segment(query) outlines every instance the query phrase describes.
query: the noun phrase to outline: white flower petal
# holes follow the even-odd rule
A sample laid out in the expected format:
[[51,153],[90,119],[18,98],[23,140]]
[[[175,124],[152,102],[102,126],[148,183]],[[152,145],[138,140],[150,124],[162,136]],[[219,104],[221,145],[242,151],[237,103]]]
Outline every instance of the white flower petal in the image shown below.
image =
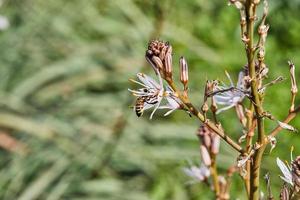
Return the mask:
[[226,107],[221,108],[223,109],[218,109],[216,113],[217,114],[218,114],[233,107],[236,105],[233,104]]
[[293,185],[292,179],[292,175],[290,171],[286,165],[278,158],[276,160],[277,164],[281,171],[284,176],[284,177],[279,176],[284,180],[284,181],[292,185]]
[[145,74],[142,73],[138,73],[137,76],[142,83],[148,87],[153,88],[159,89],[160,87],[160,85],[153,79]]

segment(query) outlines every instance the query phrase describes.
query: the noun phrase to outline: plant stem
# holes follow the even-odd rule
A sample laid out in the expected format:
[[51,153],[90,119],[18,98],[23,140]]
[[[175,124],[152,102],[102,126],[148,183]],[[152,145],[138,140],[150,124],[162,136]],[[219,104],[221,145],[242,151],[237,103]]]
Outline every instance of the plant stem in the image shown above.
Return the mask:
[[[251,135],[249,134],[252,127],[253,116],[254,108],[253,104],[250,104],[249,108],[249,112],[247,114],[247,126],[248,132],[246,138],[246,151],[248,154],[251,150],[253,134],[251,132]],[[246,164],[246,168],[247,174],[244,180],[245,182],[246,191],[249,199],[250,196],[250,174],[251,162],[249,159]]]
[[[262,102],[258,93],[258,81],[256,77],[255,60],[255,47],[253,46],[254,42],[254,25],[256,6],[251,0],[247,0],[245,5],[246,7],[247,32],[248,42],[246,49],[248,64],[249,75],[251,80],[251,92],[253,100],[254,108],[256,114],[257,124],[257,129],[258,135],[257,140],[257,144],[262,145],[264,142],[265,133],[264,135],[264,122],[263,115]],[[260,171],[261,161],[265,146],[261,146],[263,147],[258,148],[255,153],[253,159],[253,163],[250,170],[250,200],[259,200],[259,183]]]
[[206,120],[204,116],[198,110],[190,101],[187,96],[183,95],[177,88],[173,81],[168,81],[168,83],[169,85],[178,96],[178,97],[183,103],[186,106],[190,113],[197,117],[202,123],[206,124],[208,128],[209,128],[221,137],[223,140],[237,151],[241,153],[244,153],[244,151],[242,147],[228,136],[229,135],[225,134],[223,130],[218,128],[214,123],[208,120]]
[[212,161],[210,169],[213,181],[214,188],[216,197],[217,200],[219,198],[220,192],[219,182],[217,169],[216,162],[216,156],[215,154],[211,154],[211,157]]
[[[213,183],[215,191],[216,199],[219,199],[220,197],[220,190],[218,174],[217,167],[216,159],[217,155],[215,153],[211,152],[210,151],[211,161],[212,159],[211,168],[211,172],[213,179]],[[216,110],[217,109],[211,109],[212,111],[213,118],[215,125],[220,125],[217,119]]]

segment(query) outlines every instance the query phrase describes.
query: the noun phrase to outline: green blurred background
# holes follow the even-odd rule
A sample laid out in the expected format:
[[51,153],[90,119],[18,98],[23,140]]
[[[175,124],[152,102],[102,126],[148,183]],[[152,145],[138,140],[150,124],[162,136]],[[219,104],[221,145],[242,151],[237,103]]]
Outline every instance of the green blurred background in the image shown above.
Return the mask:
[[[149,120],[149,112],[145,113],[143,117],[137,118],[130,107],[135,101],[126,89],[137,87],[128,83],[128,78],[135,78],[135,74],[141,71],[153,76],[153,70],[144,62],[144,54],[149,38],[160,38],[173,44],[175,73],[178,72],[178,60],[181,55],[185,55],[190,67],[190,94],[196,105],[201,106],[204,84],[207,79],[217,79],[227,81],[223,70],[228,71],[236,81],[239,69],[246,63],[243,45],[240,40],[239,13],[233,6],[227,6],[227,1],[211,0],[85,0],[1,0],[0,14],[8,26],[0,29],[0,199],[9,200],[50,200],[65,199],[88,200],[96,199],[115,200],[165,200],[212,199],[213,195],[206,186],[199,184],[187,185],[188,178],[182,172],[182,167],[187,166],[187,159],[196,164],[200,162],[198,141],[195,132],[200,123],[196,119],[189,117],[186,113],[178,111],[165,118],[162,112],[158,112],[153,120]],[[287,78],[284,82],[270,88],[267,92],[265,108],[281,121],[286,115],[289,107],[290,95],[290,85],[287,59],[293,60],[296,66],[300,66],[300,0],[271,0],[270,5],[270,14],[267,20],[271,27],[267,41],[266,62],[270,69],[268,81],[281,75]],[[295,146],[294,156],[300,154],[299,144],[300,140],[299,134],[284,131],[277,137],[277,146],[270,155],[267,150],[263,163],[262,175],[270,171],[273,190],[277,196],[281,184],[275,158],[289,159],[291,145]],[[221,114],[220,118],[226,130],[237,140],[241,135],[241,127],[235,116],[235,111],[232,109]],[[236,154],[226,144],[222,143],[218,162],[219,172],[225,172],[229,166],[235,163]],[[244,187],[239,176],[235,174],[231,194],[232,199],[245,199]],[[267,121],[267,130],[271,130],[277,125],[273,122]],[[296,119],[291,124],[300,129],[300,120]],[[296,70],[299,78],[300,69]]]

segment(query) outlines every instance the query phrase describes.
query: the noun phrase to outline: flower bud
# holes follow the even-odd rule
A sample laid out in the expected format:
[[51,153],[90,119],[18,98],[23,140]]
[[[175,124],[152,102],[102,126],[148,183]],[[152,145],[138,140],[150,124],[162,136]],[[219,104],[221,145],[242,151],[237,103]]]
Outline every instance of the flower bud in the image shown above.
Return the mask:
[[215,134],[212,139],[212,142],[211,151],[213,154],[217,154],[219,153],[220,143],[220,137],[216,134]]
[[208,149],[210,149],[212,141],[211,136],[212,135],[211,132],[206,125],[201,125],[198,130],[197,133],[197,135],[204,146]]
[[153,62],[160,72],[163,70],[163,64],[159,57],[155,56],[153,56],[152,59]]
[[207,149],[204,145],[201,145],[200,147],[200,151],[203,163],[207,166],[210,166],[211,164],[211,158]]
[[172,80],[172,47],[173,46],[169,45],[166,51],[166,54],[164,60],[164,70],[166,78],[170,78],[168,79]]
[[184,57],[181,57],[180,60],[180,80],[184,86],[185,89],[187,89],[188,77],[188,66],[186,61]]

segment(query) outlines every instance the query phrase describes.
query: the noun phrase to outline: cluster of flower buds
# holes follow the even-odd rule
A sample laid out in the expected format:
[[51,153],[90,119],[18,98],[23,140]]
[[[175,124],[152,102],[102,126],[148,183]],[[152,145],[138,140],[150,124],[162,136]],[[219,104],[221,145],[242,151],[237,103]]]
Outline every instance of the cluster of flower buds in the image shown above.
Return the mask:
[[167,42],[165,42],[157,40],[153,40],[149,42],[147,51],[145,56],[147,61],[148,61],[155,70],[155,71],[159,71],[159,72],[164,79],[171,81],[172,79],[172,46]]
[[201,125],[197,131],[197,135],[201,142],[200,149],[200,151],[203,163],[207,166],[210,166],[211,164],[211,154],[218,154],[219,150],[220,142],[220,137],[211,130],[204,124],[202,125]]
[[[172,46],[167,42],[162,41],[158,40],[153,40],[149,42],[147,51],[145,56],[147,61],[149,62],[155,71],[155,72],[159,72],[162,78],[166,80],[167,82],[171,82],[173,81],[172,68]],[[187,62],[184,57],[181,57],[179,61],[180,69],[180,80],[184,86],[184,90],[187,91],[188,77],[188,66]]]

